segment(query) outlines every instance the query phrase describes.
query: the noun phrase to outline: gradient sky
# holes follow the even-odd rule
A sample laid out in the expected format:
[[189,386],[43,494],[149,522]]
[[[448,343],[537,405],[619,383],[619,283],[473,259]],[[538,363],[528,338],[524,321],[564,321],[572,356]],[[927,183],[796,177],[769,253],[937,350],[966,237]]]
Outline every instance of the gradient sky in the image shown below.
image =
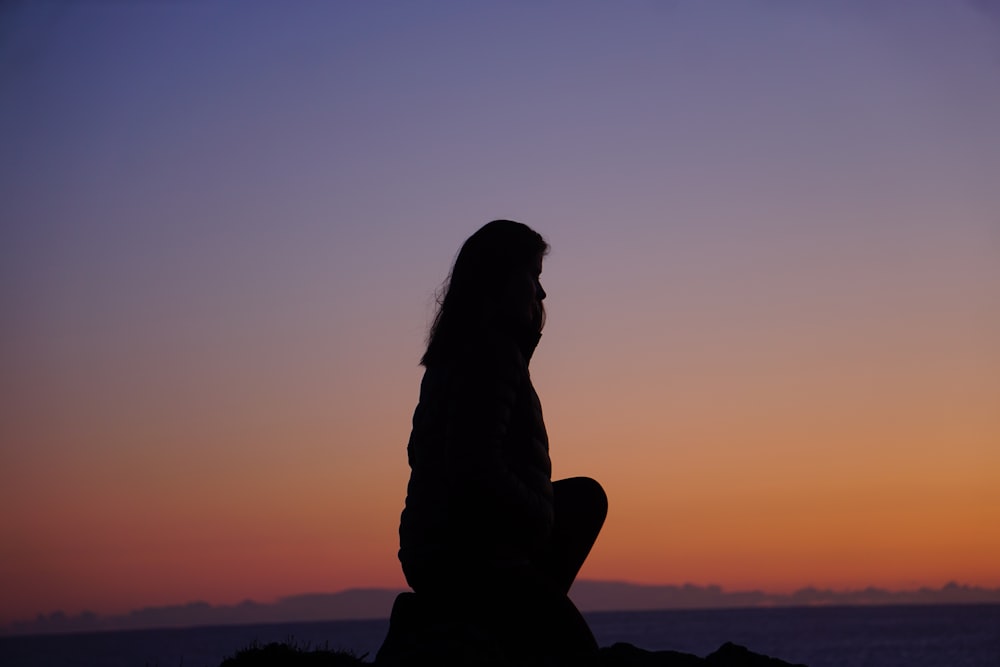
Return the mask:
[[900,1],[580,2],[178,2],[13,2],[0,7],[0,440],[0,624],[51,610],[111,612],[201,599],[218,604],[359,586],[402,586],[395,536],[407,477],[405,446],[420,377],[419,358],[435,295],[462,240],[491,218],[515,218],[540,230],[554,246],[543,273],[550,319],[532,367],[548,423],[556,477],[588,474],[602,480],[612,502],[608,523],[581,577],[655,583],[697,583],[782,592],[808,585],[838,588],[939,586],[949,580],[1000,587],[1000,13],[987,2]]

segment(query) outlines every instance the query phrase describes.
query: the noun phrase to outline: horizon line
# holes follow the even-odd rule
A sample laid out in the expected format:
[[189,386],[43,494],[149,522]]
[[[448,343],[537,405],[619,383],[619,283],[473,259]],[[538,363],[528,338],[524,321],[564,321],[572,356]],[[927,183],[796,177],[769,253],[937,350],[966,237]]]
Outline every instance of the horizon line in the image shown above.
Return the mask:
[[[203,600],[194,600],[179,604],[149,605],[121,613],[100,614],[87,610],[74,614],[59,610],[36,614],[34,619],[12,620],[0,626],[0,637],[191,627],[387,619],[395,596],[409,589],[397,587],[351,587],[332,592],[316,591],[283,596],[270,601],[258,602],[249,598],[230,604],[212,604]],[[759,589],[727,591],[720,585],[676,584],[647,584],[620,580],[582,579],[575,582],[570,596],[583,613],[646,611],[680,611],[741,608],[807,607],[984,604],[1000,604],[1000,589],[949,581],[937,589],[925,586],[914,589],[892,590],[871,585],[860,589],[823,589],[809,585],[787,593],[770,593]]]

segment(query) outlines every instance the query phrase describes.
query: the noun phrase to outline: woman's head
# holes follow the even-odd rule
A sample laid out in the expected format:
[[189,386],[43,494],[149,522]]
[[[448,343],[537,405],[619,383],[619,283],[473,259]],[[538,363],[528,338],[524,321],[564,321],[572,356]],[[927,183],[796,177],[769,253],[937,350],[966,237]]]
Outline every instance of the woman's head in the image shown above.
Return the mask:
[[442,359],[467,336],[475,335],[485,329],[508,330],[516,335],[540,332],[544,322],[544,308],[542,304],[545,294],[538,281],[542,259],[550,248],[542,236],[524,224],[507,220],[495,220],[485,225],[465,241],[457,256],[439,302],[438,310],[430,332],[427,349],[421,361],[425,365]]

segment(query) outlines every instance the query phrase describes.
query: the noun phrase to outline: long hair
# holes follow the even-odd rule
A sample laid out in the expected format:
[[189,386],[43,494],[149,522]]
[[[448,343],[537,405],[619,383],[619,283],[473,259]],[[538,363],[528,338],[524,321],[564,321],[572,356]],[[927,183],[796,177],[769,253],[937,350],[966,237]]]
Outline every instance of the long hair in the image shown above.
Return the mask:
[[537,257],[546,255],[550,247],[542,236],[523,223],[507,220],[495,220],[483,226],[465,241],[457,256],[445,286],[438,299],[438,308],[429,332],[427,347],[420,364],[426,366],[445,361],[468,337],[478,335],[486,328],[500,324],[491,320],[513,310],[508,287],[511,279],[517,272],[530,267]]

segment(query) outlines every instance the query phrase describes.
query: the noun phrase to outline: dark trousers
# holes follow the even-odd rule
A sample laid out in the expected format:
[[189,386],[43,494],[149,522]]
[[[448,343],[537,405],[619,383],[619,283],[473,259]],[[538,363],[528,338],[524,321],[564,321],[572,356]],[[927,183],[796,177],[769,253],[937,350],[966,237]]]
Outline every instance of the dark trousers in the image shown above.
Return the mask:
[[585,477],[575,477],[553,482],[555,516],[550,549],[536,564],[541,573],[554,583],[559,591],[566,595],[596,540],[606,518],[608,507],[607,495],[597,481]]
[[553,482],[555,520],[548,549],[536,559],[515,565],[497,566],[474,563],[454,562],[407,572],[407,579],[430,616],[444,618],[458,614],[495,638],[499,646],[513,654],[571,656],[596,651],[597,644],[586,622],[567,595],[570,588],[599,534],[607,513],[607,498],[601,486],[590,478],[578,477]]

